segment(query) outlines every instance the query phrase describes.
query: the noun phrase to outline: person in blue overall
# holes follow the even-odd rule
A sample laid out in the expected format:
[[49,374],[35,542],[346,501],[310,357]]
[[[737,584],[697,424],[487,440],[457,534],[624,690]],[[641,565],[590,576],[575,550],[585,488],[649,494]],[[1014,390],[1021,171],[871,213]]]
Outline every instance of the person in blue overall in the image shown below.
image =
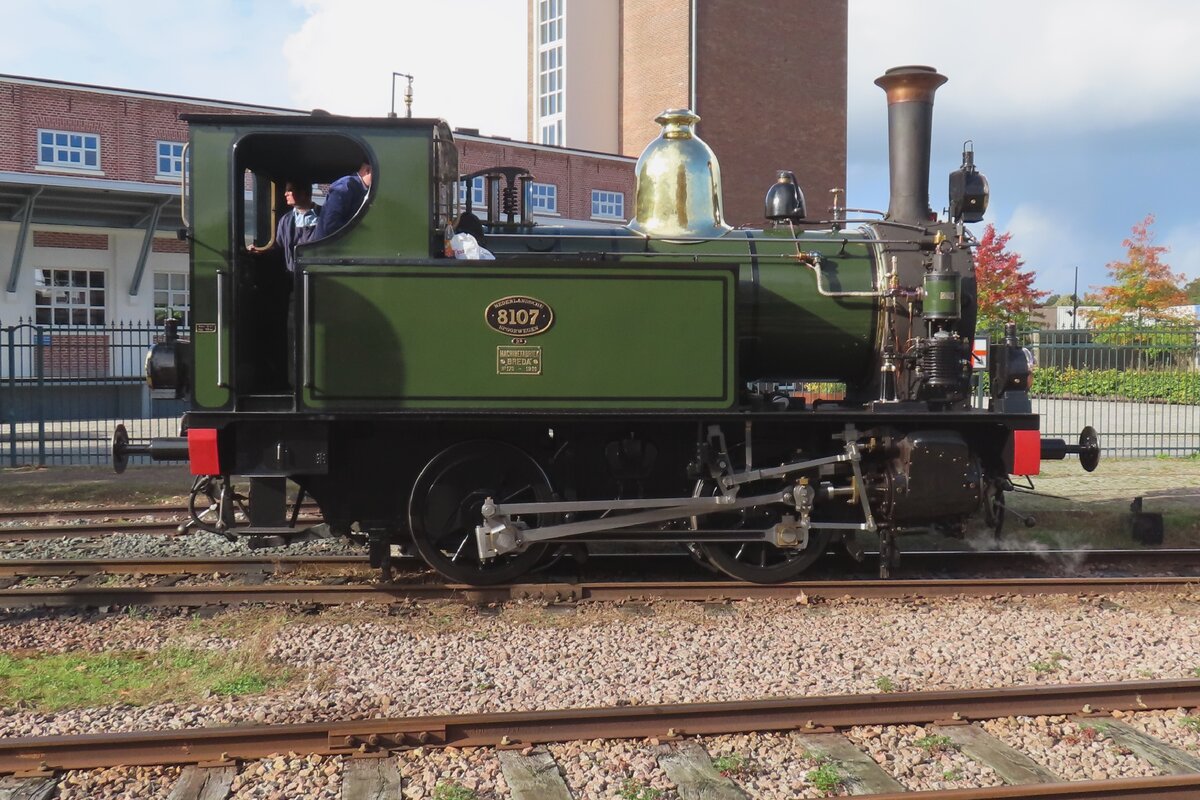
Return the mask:
[[364,202],[372,181],[372,168],[369,162],[363,161],[357,172],[338,179],[331,184],[326,195],[325,204],[319,217],[313,239],[321,239],[339,230],[356,214]]

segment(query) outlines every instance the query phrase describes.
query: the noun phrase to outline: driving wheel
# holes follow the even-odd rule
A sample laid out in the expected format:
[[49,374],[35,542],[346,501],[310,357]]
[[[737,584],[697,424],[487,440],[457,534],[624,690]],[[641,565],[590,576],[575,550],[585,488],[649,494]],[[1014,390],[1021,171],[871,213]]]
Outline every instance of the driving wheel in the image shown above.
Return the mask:
[[[695,543],[694,547],[704,559],[721,571],[738,580],[756,583],[777,583],[793,580],[810,567],[826,550],[832,538],[833,531],[810,529],[806,546],[802,548],[779,548],[772,544],[760,541]],[[771,506],[694,517],[692,521],[693,529],[700,530],[705,528],[747,530],[765,530],[780,521],[779,507]],[[697,486],[693,496],[712,496],[716,491],[711,481],[701,481]],[[755,494],[766,493],[755,488]]]
[[[546,552],[548,544],[533,544],[523,551],[484,560],[479,557],[475,530],[482,522],[482,505],[490,497],[498,504],[545,502],[554,499],[547,475],[535,460],[514,445],[493,441],[470,441],[452,445],[433,458],[422,470],[413,487],[408,509],[409,523],[415,548],[427,564],[451,580],[476,585],[488,585],[510,581],[534,567]],[[551,523],[552,515],[519,515],[510,518],[531,528]]]

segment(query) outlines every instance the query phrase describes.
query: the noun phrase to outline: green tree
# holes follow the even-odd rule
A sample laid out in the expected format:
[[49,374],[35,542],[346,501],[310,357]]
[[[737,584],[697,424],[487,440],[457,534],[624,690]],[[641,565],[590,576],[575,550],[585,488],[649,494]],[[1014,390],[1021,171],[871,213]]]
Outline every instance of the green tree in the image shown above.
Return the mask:
[[994,225],[988,223],[976,249],[975,265],[978,288],[978,330],[1001,328],[1005,322],[1015,322],[1020,326],[1027,325],[1032,309],[1050,293],[1033,289],[1034,272],[1022,270],[1023,262],[1018,254],[1006,249],[1012,233],[997,234]]
[[1150,215],[1132,227],[1132,234],[1121,243],[1127,249],[1125,260],[1111,262],[1106,266],[1113,283],[1100,289],[1101,309],[1091,313],[1090,318],[1094,327],[1101,329],[1121,327],[1140,328],[1179,322],[1178,318],[1168,310],[1172,306],[1185,304],[1188,297],[1180,287],[1184,275],[1174,273],[1162,258],[1170,249],[1154,243],[1153,231],[1154,215]]
[[1183,287],[1189,302],[1193,304],[1200,304],[1200,276],[1192,280]]

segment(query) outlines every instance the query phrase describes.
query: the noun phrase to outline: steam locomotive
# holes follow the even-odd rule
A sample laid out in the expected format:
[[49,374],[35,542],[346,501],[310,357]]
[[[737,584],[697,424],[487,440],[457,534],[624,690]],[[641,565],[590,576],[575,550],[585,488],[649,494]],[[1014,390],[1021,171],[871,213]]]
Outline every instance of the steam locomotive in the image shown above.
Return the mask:
[[[989,191],[969,152],[950,178],[948,215],[930,210],[928,182],[933,98],[945,78],[929,67],[895,67],[877,80],[888,100],[891,194],[883,217],[835,208],[831,220],[811,220],[793,175],[783,170],[766,195],[763,230],[733,229],[723,221],[719,164],[686,109],[663,112],[661,133],[637,160],[636,215],[626,226],[535,222],[525,201],[530,173],[512,168],[487,169],[487,208],[460,207],[458,163],[453,136],[443,120],[247,115],[190,115],[189,170],[185,186],[193,324],[190,342],[168,333],[146,358],[153,395],[188,399],[181,436],[132,444],[122,428],[114,435],[114,464],[121,470],[132,455],[191,462],[193,523],[210,530],[273,545],[315,534],[296,524],[301,500],[314,498],[330,531],[369,542],[372,564],[389,570],[394,546],[409,550],[452,581],[483,584],[511,581],[558,554],[612,542],[676,542],[705,564],[742,581],[791,580],[837,543],[855,550],[862,535],[878,537],[886,577],[901,533],[936,531],[958,536],[976,514],[998,529],[1013,476],[1037,474],[1041,459],[1077,454],[1090,471],[1100,458],[1095,432],[1086,428],[1078,444],[1041,438],[1028,396],[1033,364],[1012,332],[991,347],[989,408],[972,408],[970,356],[976,321],[976,285],[968,224],[983,218]],[[294,275],[259,249],[271,241],[286,179],[299,172],[322,184],[353,171],[365,159],[374,173],[367,199],[345,228],[297,248]],[[494,260],[459,261],[447,255],[447,237],[468,229],[495,255]],[[843,399],[808,402],[786,388],[815,380],[843,384]]]

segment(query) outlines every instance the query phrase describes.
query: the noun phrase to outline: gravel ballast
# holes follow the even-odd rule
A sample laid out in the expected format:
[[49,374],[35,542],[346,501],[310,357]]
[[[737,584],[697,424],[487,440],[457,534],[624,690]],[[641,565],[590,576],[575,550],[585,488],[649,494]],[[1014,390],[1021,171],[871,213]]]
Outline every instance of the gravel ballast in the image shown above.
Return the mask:
[[268,695],[51,712],[16,707],[0,710],[0,735],[59,734],[262,722],[283,723],[328,719],[746,699],[780,696],[900,691],[1191,677],[1200,663],[1200,603],[1197,596],[1127,595],[1098,599],[1060,597],[910,601],[837,601],[816,606],[774,601],[731,603],[729,613],[711,614],[698,604],[658,603],[633,616],[608,603],[557,612],[531,604],[510,604],[497,612],[453,605],[412,608],[400,617],[378,607],[332,610],[315,617],[253,610],[200,622],[178,615],[163,620],[127,616],[23,615],[0,627],[0,652],[156,649],[168,642],[194,648],[228,649],[249,635],[263,638],[267,658],[298,671],[300,678],[290,687]]

